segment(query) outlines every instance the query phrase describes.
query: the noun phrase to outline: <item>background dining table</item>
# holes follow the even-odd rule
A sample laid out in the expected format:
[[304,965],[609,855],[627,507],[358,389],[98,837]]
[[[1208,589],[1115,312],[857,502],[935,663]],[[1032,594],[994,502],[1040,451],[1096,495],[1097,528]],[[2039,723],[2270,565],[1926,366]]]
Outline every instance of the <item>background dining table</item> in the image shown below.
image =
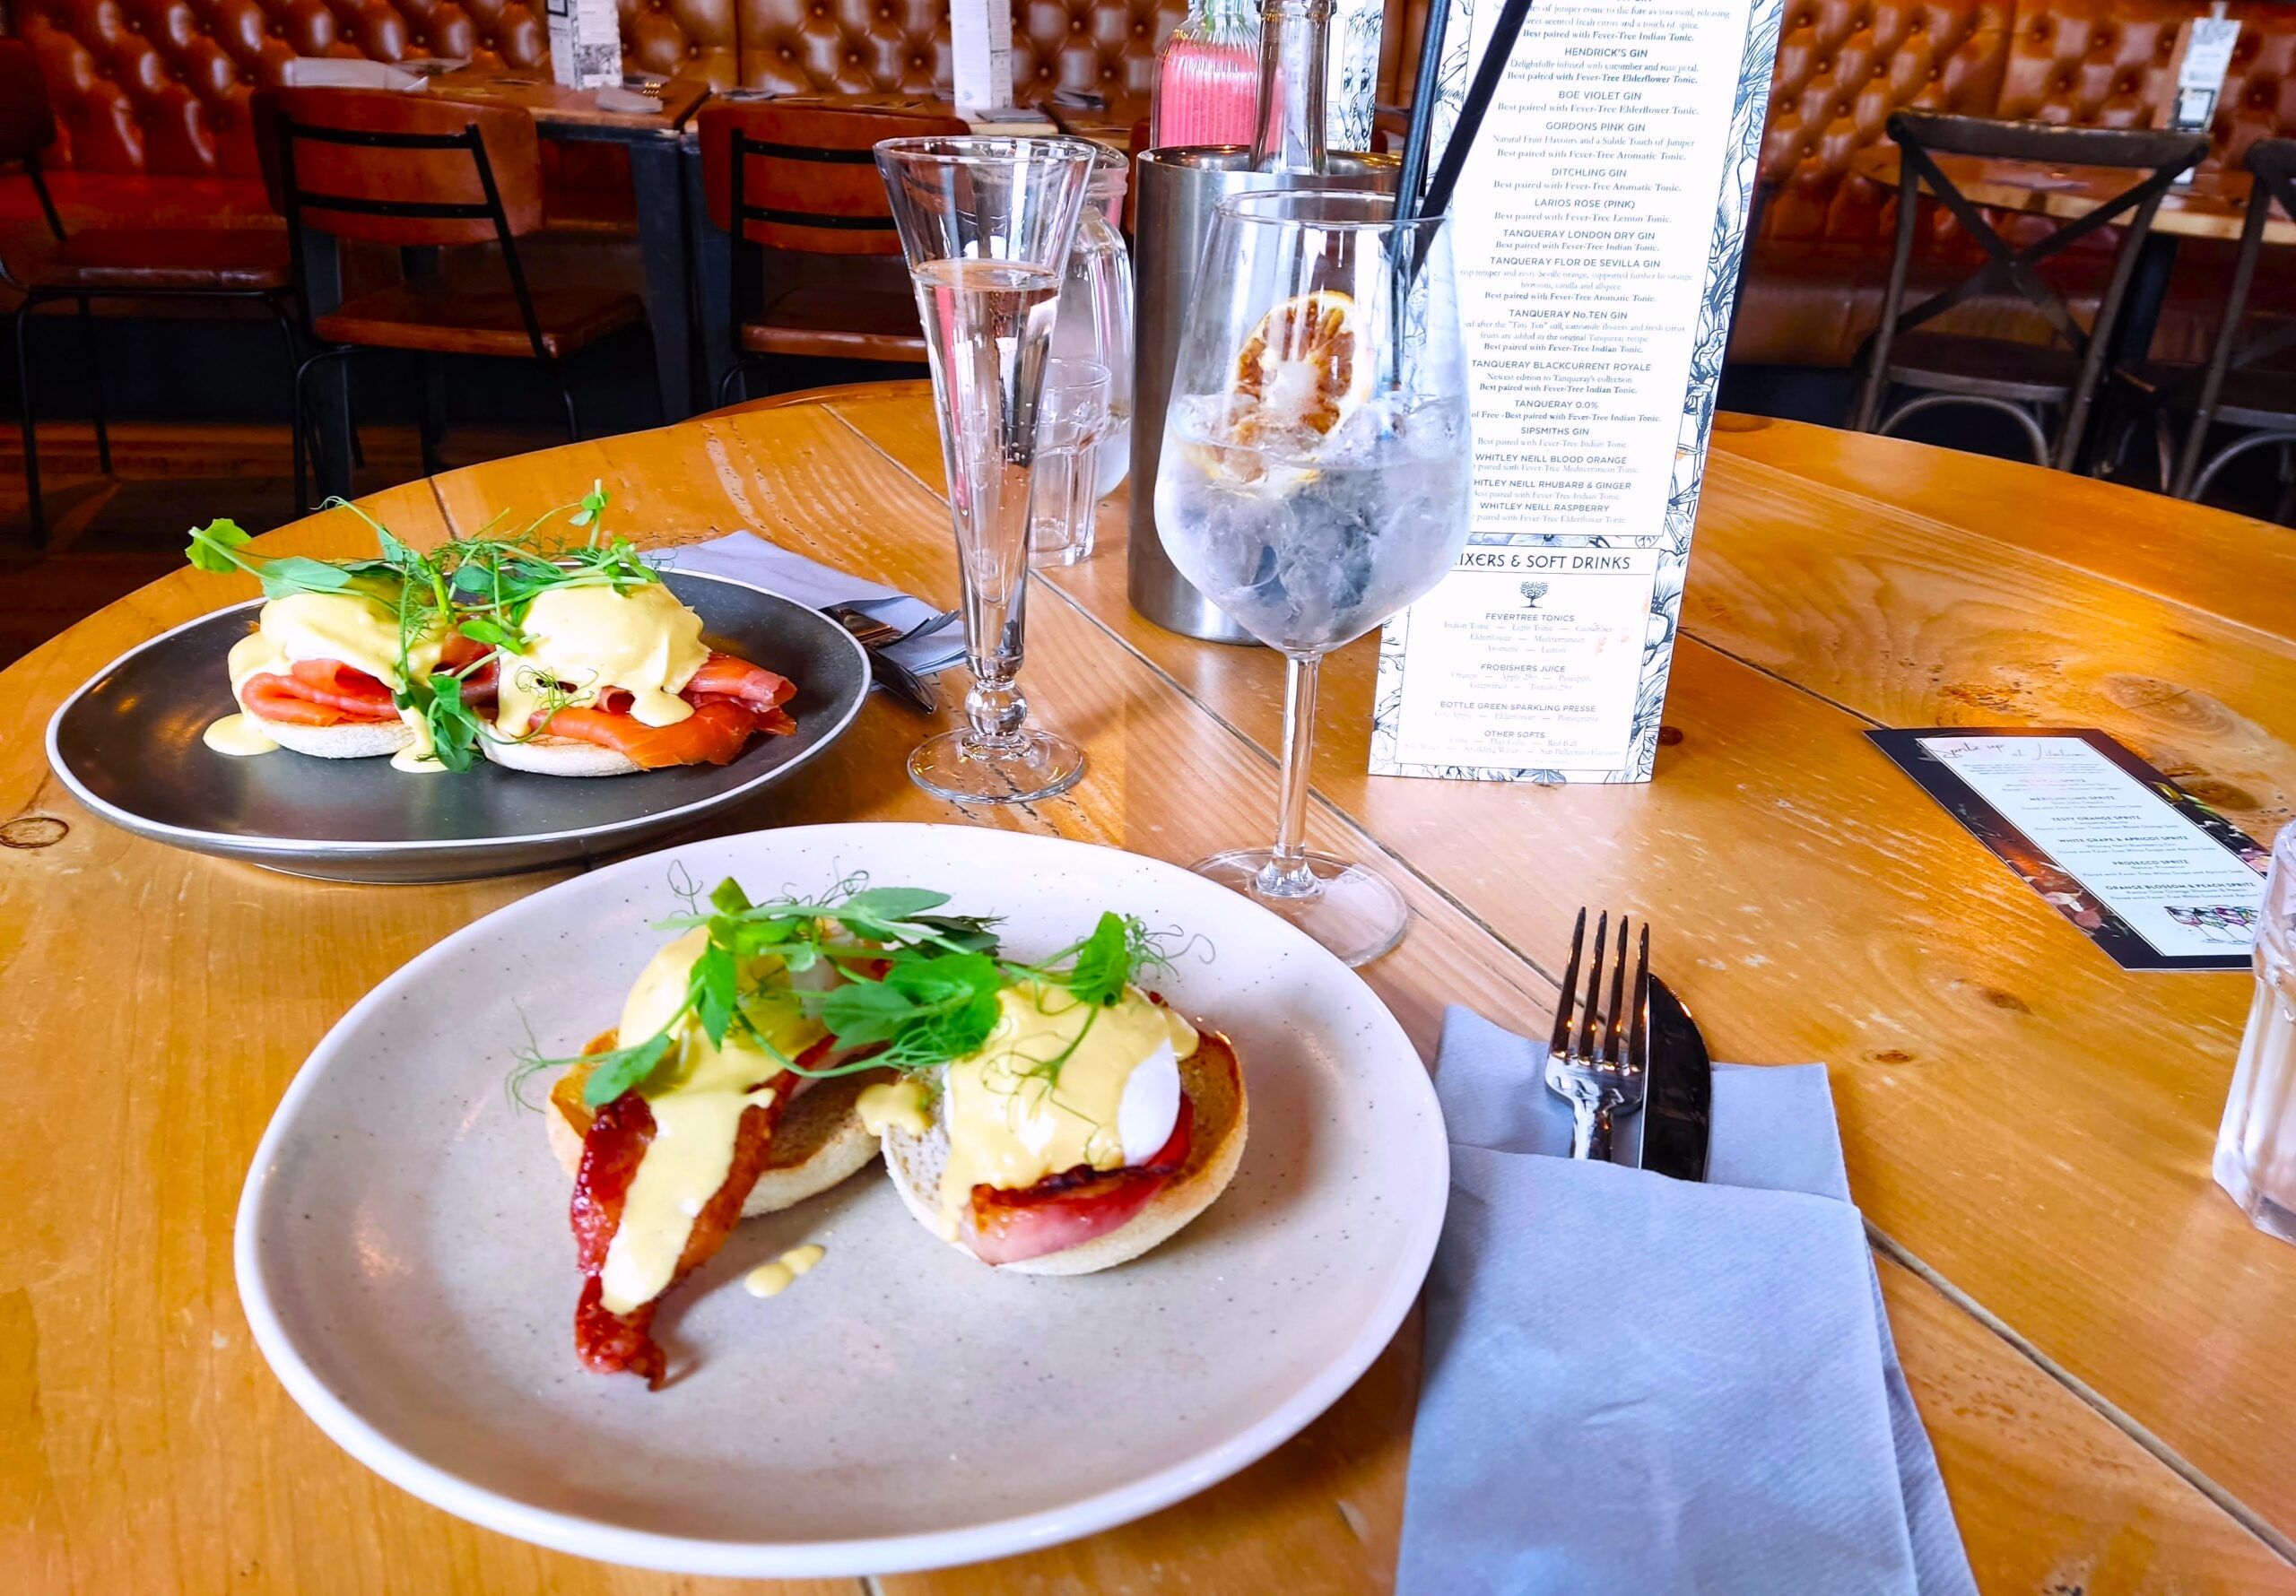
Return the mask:
[[[1717,425],[1655,781],[1637,786],[1475,785],[1366,776],[1373,653],[1367,638],[1327,667],[1310,840],[1380,863],[1404,887],[1417,917],[1401,949],[1361,972],[1429,1057],[1448,1002],[1537,1031],[1580,904],[1648,915],[1658,968],[1684,993],[1723,1059],[1830,1064],[1854,1193],[1867,1219],[1892,1326],[1981,1583],[1991,1592],[2296,1592],[2296,1249],[2257,1233],[2209,1180],[2209,1155],[2251,988],[2246,974],[2126,974],[1971,838],[1860,735],[1874,725],[2098,725],[2266,841],[2296,802],[2296,542],[2268,525],[2081,478],[1882,438],[1726,415]],[[252,1150],[287,1081],[330,1024],[385,975],[451,931],[561,875],[397,889],[317,883],[158,846],[109,828],[74,805],[45,767],[39,730],[65,695],[126,648],[253,588],[186,570],[114,604],[0,673],[0,1055],[14,1061],[0,1130],[0,1582],[22,1592],[718,1592],[736,1586],[587,1565],[463,1524],[367,1473],[307,1422],[261,1364],[233,1289],[231,1218]],[[1057,833],[1183,862],[1264,836],[1274,810],[1282,662],[1162,632],[1126,608],[1121,494],[1103,508],[1100,554],[1045,580],[1031,606],[1026,682],[1039,716],[1089,749],[1087,776],[1065,797],[1007,810],[961,811],[915,789],[901,767],[927,721],[879,698],[830,753],[727,825],[927,819]],[[831,391],[413,481],[362,503],[416,544],[609,488],[608,526],[659,545],[744,530],[949,605],[959,587],[927,391],[899,383]],[[1294,1441],[1196,1497],[1129,1526],[980,1568],[787,1587],[817,1592],[1376,1592],[1393,1580],[1419,1354],[1409,1326],[1363,1381]],[[266,547],[344,556],[366,545],[361,525],[338,511],[282,528]],[[1078,1445],[1122,1444],[1079,1418]]]
[[[2126,365],[2141,360],[2150,352],[2183,240],[2202,239],[2235,243],[2240,239],[2252,181],[2247,171],[2211,168],[2163,195],[2129,282],[2126,302],[2112,339],[2114,360]],[[2079,219],[2111,201],[2144,176],[2123,169],[2072,166],[1967,156],[1935,156],[1940,169],[1974,204],[2052,218],[2060,223]],[[1852,174],[1893,189],[1900,178],[1900,152],[1895,144],[1876,144],[1857,151],[1848,162]],[[2296,221],[2275,210],[2266,220],[2262,243],[2276,250],[2296,244]]]

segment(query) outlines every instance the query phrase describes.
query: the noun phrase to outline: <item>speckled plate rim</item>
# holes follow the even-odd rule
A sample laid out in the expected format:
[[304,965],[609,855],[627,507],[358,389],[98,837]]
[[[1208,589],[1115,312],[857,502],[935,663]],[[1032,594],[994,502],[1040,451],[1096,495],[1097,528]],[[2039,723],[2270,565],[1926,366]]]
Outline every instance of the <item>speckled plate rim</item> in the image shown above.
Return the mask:
[[[1386,1046],[1411,1063],[1397,1081],[1426,1111],[1413,1120],[1427,1140],[1409,1165],[1419,1171],[1418,1189],[1400,1194],[1414,1218],[1387,1288],[1339,1353],[1278,1408],[1193,1456],[1114,1489],[1043,1511],[950,1530],[801,1544],[708,1540],[637,1531],[534,1506],[473,1483],[388,1439],[333,1392],[302,1358],[273,1299],[257,1242],[267,1173],[347,1036],[390,1003],[402,984],[455,967],[493,924],[557,894],[606,889],[632,874],[659,872],[661,855],[648,854],[591,872],[509,904],[444,939],[384,979],[330,1028],[283,1093],[252,1159],[234,1221],[233,1261],[239,1297],[258,1349],[297,1405],[337,1444],[387,1480],[458,1518],[536,1545],[610,1563],[704,1577],[796,1578],[891,1574],[959,1566],[1046,1548],[1134,1521],[1196,1494],[1259,1460],[1305,1428],[1355,1384],[1390,1342],[1418,1297],[1439,1237],[1449,1193],[1448,1142],[1432,1080],[1400,1024],[1367,984],[1364,994],[1388,1028]],[[811,834],[876,830],[945,833],[958,847],[979,828],[900,822],[847,822],[748,834],[685,846],[726,846],[767,834],[782,845]],[[1236,911],[1262,918],[1265,937],[1293,941],[1308,958],[1327,962],[1332,975],[1360,983],[1361,977],[1287,922],[1239,895]],[[1065,838],[996,831],[996,835],[1068,856],[1115,852],[1157,872],[1190,873],[1168,862]]]
[[[806,764],[839,741],[867,699],[872,673],[866,651],[850,633],[799,599],[736,578],[707,572],[675,571],[680,579],[709,581],[778,599],[821,618],[825,632],[840,638],[854,656],[862,687],[828,733],[793,758],[763,771],[742,785],[675,808],[566,830],[446,840],[411,837],[370,841],[256,837],[182,827],[128,811],[97,794],[80,779],[61,755],[57,736],[64,719],[80,700],[138,655],[219,616],[260,608],[265,599],[248,600],[193,617],[127,649],[74,690],[49,718],[43,738],[48,766],[77,802],[109,823],[135,835],[211,855],[249,859],[272,854],[282,859],[481,854],[498,848],[550,846],[606,839],[634,829],[657,834],[673,829],[681,820],[700,818],[742,798]],[[535,780],[567,779],[536,775]]]

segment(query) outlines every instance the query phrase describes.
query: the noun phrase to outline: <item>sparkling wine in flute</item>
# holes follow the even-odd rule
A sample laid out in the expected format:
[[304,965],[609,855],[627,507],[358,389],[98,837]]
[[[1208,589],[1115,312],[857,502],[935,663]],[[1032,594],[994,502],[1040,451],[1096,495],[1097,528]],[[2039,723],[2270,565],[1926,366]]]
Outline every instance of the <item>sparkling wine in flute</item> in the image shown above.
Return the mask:
[[1057,312],[1059,273],[1030,265],[970,259],[929,261],[912,273],[931,359],[944,460],[948,468],[959,551],[968,574],[963,596],[970,661],[977,681],[999,684],[997,701],[984,707],[1003,732],[1018,731],[1026,704],[1010,682],[1022,664],[1029,526],[1028,508],[1039,397]]
[[1099,152],[1083,141],[974,135],[883,141],[874,148],[914,284],[929,355],[952,523],[962,576],[968,664],[974,681],[965,698],[965,724],[930,738],[909,755],[909,776],[928,793],[960,802],[1023,802],[1065,792],[1083,776],[1085,755],[1073,742],[1029,721],[1028,704],[1014,679],[1023,659],[1024,612],[1039,423],[1062,283]]

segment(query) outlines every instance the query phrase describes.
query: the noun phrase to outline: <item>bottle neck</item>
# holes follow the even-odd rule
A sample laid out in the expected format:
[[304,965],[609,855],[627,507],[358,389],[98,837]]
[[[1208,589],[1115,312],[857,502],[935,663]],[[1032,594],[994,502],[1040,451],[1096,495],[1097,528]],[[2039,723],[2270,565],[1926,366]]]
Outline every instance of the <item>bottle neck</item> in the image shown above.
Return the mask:
[[1258,121],[1252,165],[1257,171],[1323,175],[1326,167],[1326,54],[1332,0],[1264,0]]

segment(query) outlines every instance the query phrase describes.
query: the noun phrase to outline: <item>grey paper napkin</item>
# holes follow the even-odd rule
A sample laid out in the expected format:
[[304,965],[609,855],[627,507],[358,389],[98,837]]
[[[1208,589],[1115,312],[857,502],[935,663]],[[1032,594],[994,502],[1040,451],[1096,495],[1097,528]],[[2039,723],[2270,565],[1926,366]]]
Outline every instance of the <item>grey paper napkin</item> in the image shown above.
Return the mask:
[[1928,1443],[1896,1359],[1860,1218],[1848,1195],[1824,1066],[1716,1067],[1709,1181],[1693,1185],[1606,1164],[1569,1161],[1570,1111],[1541,1084],[1545,1048],[1456,1007],[1448,1013],[1436,1075],[1452,1142],[1452,1199],[1427,1295],[1426,1366],[1410,1462],[1397,1596],[1588,1592],[1962,1596],[1976,1591]]
[[[905,630],[938,613],[932,606],[893,587],[871,582],[788,551],[753,533],[742,531],[704,542],[664,551],[655,561],[665,568],[722,576],[745,582],[820,609],[834,603],[853,603]],[[938,632],[891,647],[890,656],[917,674],[928,675],[954,664],[963,657],[962,626],[953,621]]]

